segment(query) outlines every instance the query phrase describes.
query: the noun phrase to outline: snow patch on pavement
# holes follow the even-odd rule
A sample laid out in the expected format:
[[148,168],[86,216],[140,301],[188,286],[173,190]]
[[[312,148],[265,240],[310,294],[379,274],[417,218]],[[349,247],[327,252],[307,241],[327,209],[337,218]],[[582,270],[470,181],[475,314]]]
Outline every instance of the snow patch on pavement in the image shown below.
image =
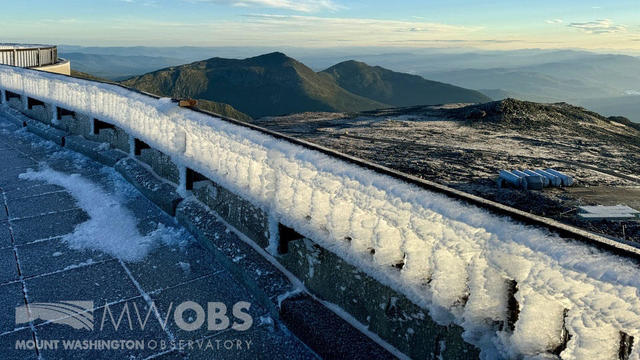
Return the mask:
[[120,196],[106,192],[96,184],[77,174],[67,174],[53,170],[48,167],[37,171],[30,170],[20,175],[20,179],[43,181],[63,187],[77,200],[79,206],[89,215],[90,219],[76,226],[73,233],[65,235],[62,239],[68,244],[70,248],[78,250],[83,249],[100,250],[122,260],[130,262],[140,261],[159,243],[174,244],[176,240],[181,243],[185,236],[184,230],[168,227],[160,224],[157,229],[145,236],[141,234],[137,227],[137,219],[130,210],[125,207]]

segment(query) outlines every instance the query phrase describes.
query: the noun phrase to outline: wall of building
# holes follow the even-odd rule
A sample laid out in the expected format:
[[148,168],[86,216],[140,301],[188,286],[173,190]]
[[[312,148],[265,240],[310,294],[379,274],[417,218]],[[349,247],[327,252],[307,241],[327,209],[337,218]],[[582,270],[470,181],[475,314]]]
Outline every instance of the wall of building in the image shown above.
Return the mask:
[[60,74],[65,75],[70,75],[71,73],[71,68],[70,61],[61,59],[58,63],[50,65],[33,68],[36,70],[46,71],[47,72]]

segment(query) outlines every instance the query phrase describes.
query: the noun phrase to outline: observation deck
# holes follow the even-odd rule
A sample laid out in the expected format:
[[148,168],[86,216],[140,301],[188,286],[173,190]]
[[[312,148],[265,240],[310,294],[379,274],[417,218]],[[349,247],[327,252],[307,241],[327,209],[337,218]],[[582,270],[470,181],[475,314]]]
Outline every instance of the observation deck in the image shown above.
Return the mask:
[[64,59],[58,58],[58,53],[57,46],[51,45],[40,45],[36,44],[32,45],[24,44],[0,44],[0,64],[8,65],[39,70],[67,75],[70,75],[70,62]]

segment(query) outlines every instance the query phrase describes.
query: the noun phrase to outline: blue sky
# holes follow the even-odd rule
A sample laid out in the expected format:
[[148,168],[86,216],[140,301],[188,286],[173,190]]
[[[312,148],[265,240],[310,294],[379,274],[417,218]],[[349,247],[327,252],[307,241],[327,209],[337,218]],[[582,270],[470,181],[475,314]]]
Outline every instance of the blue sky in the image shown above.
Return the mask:
[[421,0],[353,0],[102,0],[98,1],[76,0],[25,0],[20,1],[3,1],[0,17],[0,42],[26,42],[105,46],[149,45],[154,46],[272,46],[327,47],[378,46],[425,47],[471,47],[487,49],[543,48],[578,48],[640,51],[640,0],[593,1],[585,0],[537,0],[449,1]]

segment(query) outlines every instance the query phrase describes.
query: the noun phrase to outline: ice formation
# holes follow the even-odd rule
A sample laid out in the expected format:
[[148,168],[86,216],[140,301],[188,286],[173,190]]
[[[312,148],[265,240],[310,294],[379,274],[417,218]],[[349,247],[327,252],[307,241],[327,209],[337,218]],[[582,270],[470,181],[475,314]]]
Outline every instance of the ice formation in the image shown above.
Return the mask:
[[[178,107],[168,99],[156,99],[115,86],[15,68],[0,67],[0,88],[28,96],[114,124],[170,156],[179,165],[189,167],[260,206],[279,221],[312,239],[429,310],[432,317],[441,323],[454,322],[464,327],[466,340],[480,347],[484,358],[523,356],[545,358],[560,343],[563,324],[571,337],[561,356],[565,359],[617,359],[620,330],[640,340],[640,277],[635,263],[533,227],[523,225],[474,207],[311,150],[226,121]],[[516,280],[520,316],[512,333],[494,326],[507,317],[506,280]],[[392,266],[401,261],[405,264],[401,272]],[[640,358],[636,345],[631,358]]]

